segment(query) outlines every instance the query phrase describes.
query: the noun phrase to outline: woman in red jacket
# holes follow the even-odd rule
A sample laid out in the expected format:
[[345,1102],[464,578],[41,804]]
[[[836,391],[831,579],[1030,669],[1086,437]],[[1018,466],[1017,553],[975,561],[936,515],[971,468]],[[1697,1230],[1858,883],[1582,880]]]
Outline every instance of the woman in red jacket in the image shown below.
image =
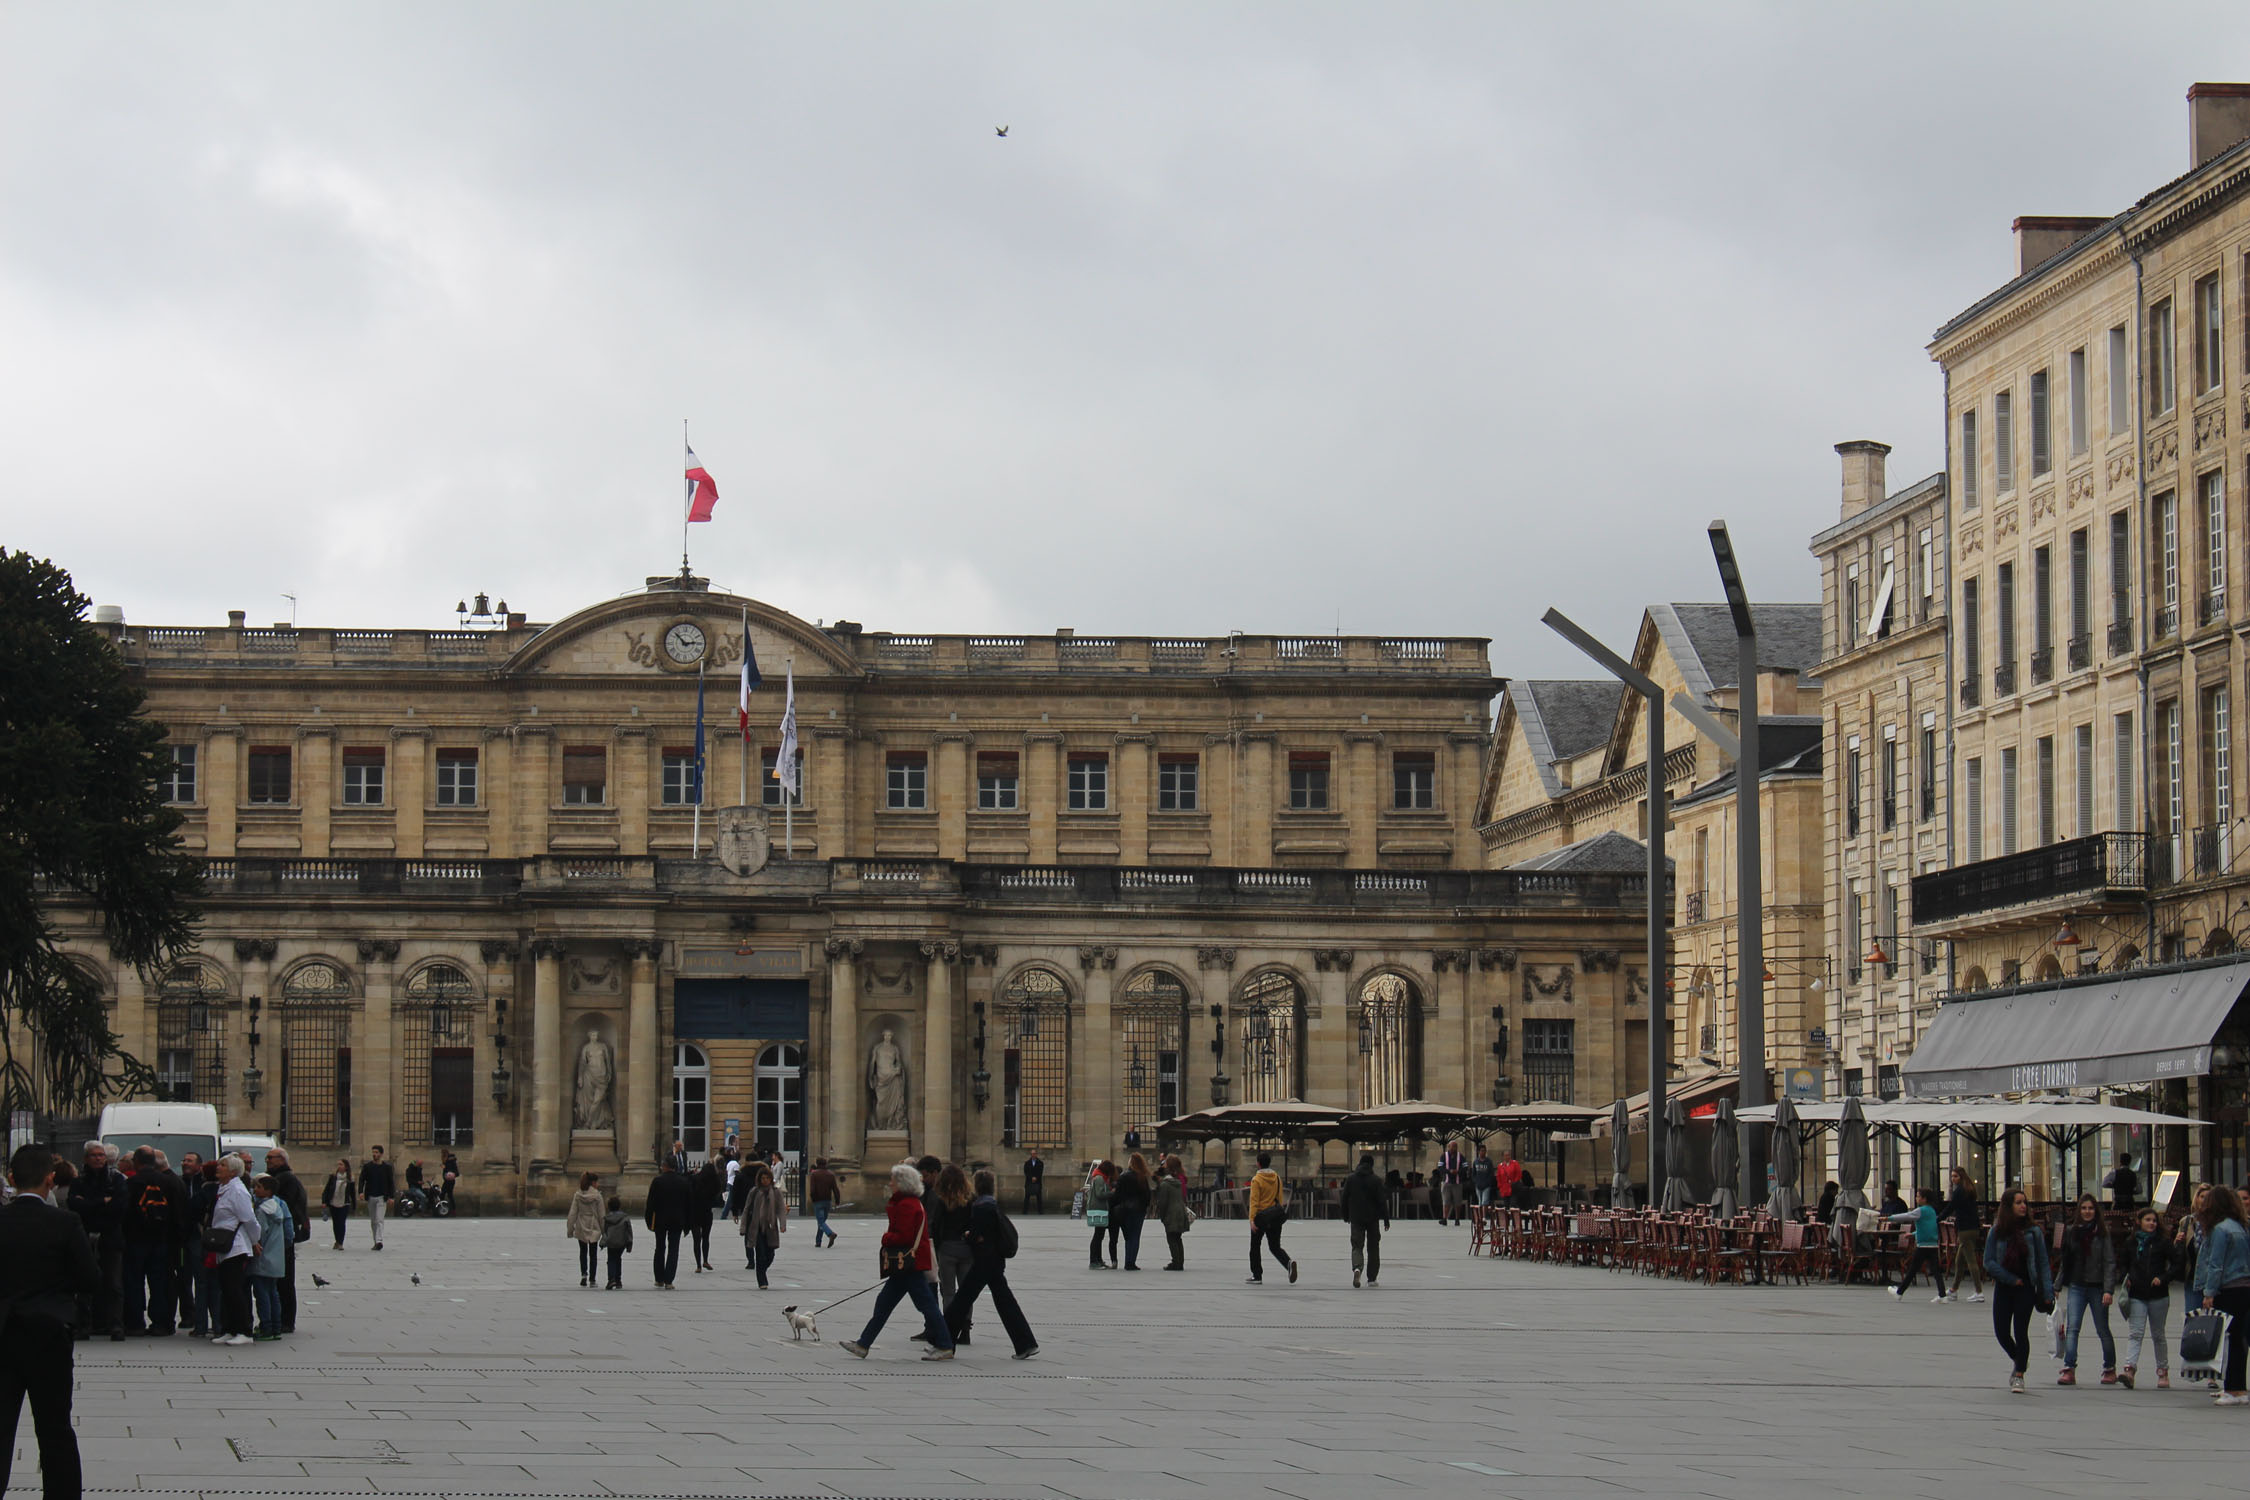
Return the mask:
[[901,1163],[890,1172],[891,1192],[887,1205],[888,1227],[881,1240],[885,1275],[868,1323],[858,1339],[841,1343],[841,1349],[863,1360],[900,1299],[909,1297],[924,1317],[930,1348],[922,1357],[925,1361],[953,1360],[955,1346],[928,1275],[934,1265],[928,1222],[922,1202],[924,1185],[920,1173],[912,1164]]

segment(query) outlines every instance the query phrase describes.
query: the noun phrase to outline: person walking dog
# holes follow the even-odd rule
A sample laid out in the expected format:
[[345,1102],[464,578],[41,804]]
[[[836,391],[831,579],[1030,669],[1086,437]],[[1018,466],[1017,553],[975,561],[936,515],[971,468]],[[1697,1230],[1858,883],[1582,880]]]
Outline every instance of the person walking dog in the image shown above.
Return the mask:
[[953,1340],[928,1276],[934,1267],[928,1218],[922,1202],[924,1185],[920,1171],[904,1161],[891,1169],[886,1230],[882,1237],[879,1260],[883,1281],[867,1324],[857,1339],[844,1341],[839,1347],[856,1358],[865,1359],[899,1300],[909,1299],[922,1314],[931,1347],[922,1357],[926,1361],[952,1360],[955,1356]]

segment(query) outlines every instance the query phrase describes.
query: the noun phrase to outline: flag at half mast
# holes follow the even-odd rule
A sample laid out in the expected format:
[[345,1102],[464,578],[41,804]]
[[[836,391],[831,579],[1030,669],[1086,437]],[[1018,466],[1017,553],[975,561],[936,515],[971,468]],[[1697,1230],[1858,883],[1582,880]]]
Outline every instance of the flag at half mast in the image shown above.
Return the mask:
[[746,609],[743,612],[743,656],[738,706],[738,730],[746,746],[750,741],[750,702],[753,692],[762,685],[762,675],[757,664]]
[[689,523],[708,522],[712,519],[718,495],[714,479],[702,465],[691,446],[686,446],[685,482],[687,487],[688,513],[686,519]]
[[788,669],[784,712],[781,723],[781,738],[776,760],[775,774],[783,789],[785,806],[793,806],[801,795],[799,784],[798,735],[794,699],[793,666]]

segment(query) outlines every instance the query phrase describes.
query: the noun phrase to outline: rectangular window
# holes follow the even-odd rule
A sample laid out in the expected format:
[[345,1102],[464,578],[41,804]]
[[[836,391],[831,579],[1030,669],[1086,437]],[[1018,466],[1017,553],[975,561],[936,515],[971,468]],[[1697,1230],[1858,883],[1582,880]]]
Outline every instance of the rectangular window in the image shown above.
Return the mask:
[[565,747],[562,756],[562,779],[563,801],[565,805],[598,806],[606,803],[606,749],[602,747]]
[[2160,811],[2161,827],[2159,831],[2168,842],[2171,859],[2168,871],[2175,874],[2181,872],[2179,839],[2184,823],[2183,751],[2180,706],[2176,699],[2159,705],[2165,787]]
[[2114,716],[2113,748],[2115,800],[2113,826],[2117,831],[2132,831],[2138,824],[2135,793],[2136,779],[2135,757],[2138,753],[2131,712],[2122,712]]
[[1970,757],[1965,763],[1964,771],[1965,815],[1965,863],[1975,863],[1983,859],[1983,786],[1982,761],[1980,757]]
[[2180,599],[2179,542],[2177,503],[2175,494],[2169,491],[2156,498],[2156,527],[2159,537],[2158,563],[2161,606],[2157,621],[2157,634],[2161,637],[2175,634],[2179,627],[2178,611]]
[[247,757],[248,785],[248,801],[254,804],[285,804],[291,801],[291,750],[286,747],[251,747]]
[[1980,581],[1972,576],[1962,584],[1961,625],[1962,657],[1964,684],[1971,696],[1963,698],[1965,706],[1974,706],[1974,695],[1981,680]]
[[1897,602],[1894,598],[1895,583],[1895,548],[1887,545],[1881,549],[1879,570],[1876,583],[1877,597],[1870,611],[1869,632],[1877,639],[1887,639],[1891,632],[1891,617]]
[[2004,747],[2000,753],[2000,825],[2001,855],[2015,854],[2019,847],[2019,808],[2020,790],[2018,768],[2018,753],[2016,747]]
[[2172,301],[2167,297],[2151,307],[2147,324],[2149,345],[2146,356],[2147,408],[2151,418],[2171,412],[2176,403],[2175,358]]
[[1400,752],[1393,755],[1394,789],[1394,809],[1429,809],[1434,807],[1435,755],[1430,752]]
[[2204,623],[2225,617],[2228,581],[2226,507],[2223,470],[2215,470],[2199,478],[2205,527],[2206,594]]
[[1194,812],[1199,808],[1199,756],[1192,754],[1161,754],[1158,759],[1158,794],[1157,807],[1159,811]]
[[385,751],[381,748],[347,748],[343,752],[343,773],[342,800],[345,805],[362,806],[380,806],[384,800]]
[[1883,949],[1888,955],[1884,977],[1888,978],[1896,974],[1900,960],[1897,940],[1899,921],[1899,887],[1890,872],[1883,872],[1879,881],[1880,901],[1878,912],[1878,936]]
[[1897,825],[1898,747],[1895,727],[1885,727],[1879,750],[1878,778],[1879,822],[1882,831],[1892,831]]
[[1978,506],[1979,456],[1978,445],[1977,412],[1972,409],[1963,412],[1960,417],[1961,479],[1962,509],[1971,511]]
[[432,1115],[432,1144],[460,1148],[474,1144],[475,1081],[473,1049],[466,1047],[438,1047],[431,1049],[429,1086]]
[[1917,547],[1918,593],[1921,603],[1918,619],[1927,620],[1932,612],[1932,601],[1935,590],[1935,558],[1932,527],[1922,527],[1919,532]]
[[438,749],[436,757],[436,805],[444,807],[475,807],[478,802],[478,751],[474,749]]
[[2127,327],[2120,325],[2109,330],[2107,368],[2109,407],[2108,435],[2113,438],[2124,435],[2130,429],[2130,386],[2128,366],[2129,341]]
[[1292,752],[1289,757],[1289,807],[1293,810],[1326,810],[1329,805],[1329,755],[1324,752]]
[[2069,638],[2071,657],[2069,665],[2074,670],[2090,666],[2090,536],[2084,527],[2070,533],[2070,595]]
[[1858,880],[1848,881],[1844,901],[1843,916],[1847,981],[1857,983],[1861,978],[1865,952],[1863,940],[1865,899]]
[[1106,756],[1089,754],[1073,754],[1067,761],[1067,809],[1081,811],[1102,811],[1108,808],[1107,782],[1108,762]]
[[792,806],[801,807],[805,805],[804,752],[801,746],[795,754],[796,786],[794,793],[787,792],[777,773],[779,762],[779,746],[771,746],[760,749],[760,769],[761,805],[771,807]]
[[921,810],[927,808],[927,756],[923,751],[888,752],[886,759],[886,808],[893,810]]
[[2131,628],[2132,612],[2131,597],[2133,568],[2130,547],[2130,521],[2128,512],[2120,511],[2111,516],[2109,540],[2110,579],[2112,599],[2110,655],[2128,654],[2132,649]]
[[2194,287],[2196,318],[2196,360],[2197,390],[2205,393],[2219,389],[2223,382],[2223,318],[2220,276],[2214,273],[2199,280]]
[[197,746],[178,744],[166,746],[166,755],[159,773],[158,782],[162,798],[166,803],[189,804],[196,800],[197,784]]
[[[2219,837],[2225,842],[2227,828],[2232,820],[2230,695],[2228,688],[2222,685],[2208,689],[2204,695],[2203,711],[2205,748],[2204,753],[2205,796],[2208,822],[2220,831]],[[2228,864],[2223,855],[2215,864],[2214,873],[2223,872]]]
[[1937,800],[1938,740],[1934,714],[1924,714],[1921,728],[1917,769],[1918,781],[1918,819],[1925,822],[1935,815]]
[[2001,391],[1994,396],[1993,444],[1995,467],[1995,488],[1997,493],[2006,494],[2013,489],[2015,480],[2014,471],[2012,391]]
[[2035,681],[2045,681],[2053,674],[2053,602],[2051,548],[2045,545],[2035,548],[2033,556],[2033,676]]
[[2076,836],[2083,838],[2095,834],[2095,794],[2094,725],[2087,723],[2076,727],[2074,734]]
[[1848,737],[1845,761],[1845,833],[1847,838],[1856,837],[1860,831],[1862,815],[1862,757],[1859,736]]
[[2056,748],[2053,736],[2040,736],[2036,742],[2038,807],[2038,841],[2041,847],[2056,841]]
[[1859,644],[1861,631],[1860,608],[1860,571],[1858,563],[1848,563],[1844,569],[1843,600],[1843,619],[1839,636],[1843,649],[1850,650]]
[[1996,571],[1995,616],[1996,634],[1995,691],[2003,694],[2014,692],[2016,661],[2016,624],[2014,563],[2001,563]]
[[2029,403],[2031,466],[2034,478],[2050,473],[2052,468],[2049,372],[2043,368],[2030,376]]
[[1020,806],[1019,756],[1012,752],[980,752],[978,758],[978,809],[985,811],[1016,811]]
[[1533,1098],[1571,1103],[1574,1095],[1574,1020],[1526,1019],[1523,1027],[1525,1083],[1526,1090]]
[[673,747],[662,750],[661,803],[667,806],[691,806],[701,801],[700,773],[694,751],[691,747]]
[[2069,413],[2071,453],[2075,456],[2085,454],[2089,447],[2087,351],[2082,347],[2071,351],[2068,364],[2070,385],[2069,398]]

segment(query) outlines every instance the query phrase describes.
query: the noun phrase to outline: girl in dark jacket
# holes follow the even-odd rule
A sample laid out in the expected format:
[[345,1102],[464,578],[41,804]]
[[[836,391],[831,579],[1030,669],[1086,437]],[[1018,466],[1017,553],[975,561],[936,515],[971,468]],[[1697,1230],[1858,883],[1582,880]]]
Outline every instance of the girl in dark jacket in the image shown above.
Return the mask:
[[1140,1269],[1137,1262],[1142,1229],[1152,1200],[1152,1183],[1149,1169],[1142,1155],[1134,1152],[1113,1188],[1111,1207],[1112,1256],[1114,1261],[1116,1236],[1122,1231],[1125,1252],[1124,1269],[1134,1271]]
[[692,1255],[697,1273],[715,1269],[710,1261],[711,1242],[714,1220],[724,1194],[724,1186],[718,1167],[708,1159],[692,1179],[693,1197],[690,1224],[692,1240]]
[[2182,1260],[2179,1244],[2163,1232],[2159,1211],[2152,1207],[2140,1210],[2126,1257],[2122,1277],[2126,1290],[2127,1350],[2118,1381],[2129,1389],[2133,1387],[2144,1336],[2152,1336],[2157,1364],[2157,1388],[2169,1389],[2168,1350],[2166,1328],[2172,1287],[2180,1278]]
[[2065,1290],[2065,1336],[2064,1367],[2057,1383],[2075,1386],[2079,1336],[2084,1312],[2092,1309],[2103,1356],[2102,1385],[2117,1384],[2116,1351],[2108,1317],[2117,1278],[2114,1252],[2094,1195],[2088,1194],[2079,1197],[2074,1220],[2064,1230],[2056,1259],[2056,1283]]
[[2053,1291],[2044,1238],[2030,1217],[2027,1196],[2019,1188],[2004,1196],[1991,1231],[1985,1239],[1984,1266],[1994,1283],[1991,1305],[1995,1335],[2011,1358],[2010,1392],[2023,1394],[2029,1354],[2029,1324],[2033,1311],[2052,1306]]
[[[945,1164],[940,1171],[933,1199],[931,1238],[934,1245],[941,1308],[951,1308],[960,1282],[966,1279],[974,1259],[969,1235],[973,1195],[967,1174],[956,1164]],[[956,1333],[956,1343],[969,1343],[969,1323],[966,1311]]]

